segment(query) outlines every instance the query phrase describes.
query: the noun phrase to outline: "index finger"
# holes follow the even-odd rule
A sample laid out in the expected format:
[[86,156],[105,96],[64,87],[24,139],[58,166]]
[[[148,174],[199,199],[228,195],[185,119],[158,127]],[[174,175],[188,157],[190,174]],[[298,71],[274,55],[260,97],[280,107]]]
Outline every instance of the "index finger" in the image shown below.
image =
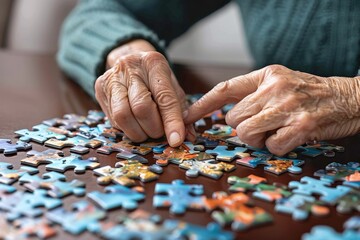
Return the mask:
[[220,108],[224,105],[228,103],[232,103],[237,102],[241,100],[249,94],[255,92],[259,84],[263,78],[263,70],[261,69],[242,76],[236,77],[218,84],[211,90],[207,93],[200,99],[191,106],[189,107],[188,112],[184,120],[185,124],[189,124],[194,122],[201,118],[207,114],[216,110]]

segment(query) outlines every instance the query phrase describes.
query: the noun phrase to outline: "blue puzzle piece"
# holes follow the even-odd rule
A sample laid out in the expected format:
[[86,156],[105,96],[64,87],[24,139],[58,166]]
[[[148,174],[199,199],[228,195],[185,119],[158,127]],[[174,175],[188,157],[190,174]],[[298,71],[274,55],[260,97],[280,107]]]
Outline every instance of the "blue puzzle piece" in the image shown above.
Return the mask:
[[42,144],[46,141],[51,138],[55,138],[59,140],[63,140],[66,139],[66,136],[62,134],[57,133],[53,131],[49,127],[49,126],[42,124],[40,124],[33,127],[33,131],[31,131],[27,129],[23,129],[15,131],[15,135],[16,134],[20,136],[20,140],[26,142],[33,141]]
[[58,199],[54,199],[46,196],[46,191],[42,190],[38,190],[33,193],[23,192],[18,191],[12,194],[1,195],[0,205],[0,209],[7,211],[7,218],[10,222],[22,216],[32,217],[36,217],[42,215],[44,211],[40,207],[44,207],[48,209],[52,209],[62,205],[62,201]]
[[317,204],[315,198],[311,196],[296,194],[294,194],[287,198],[282,198],[276,201],[275,211],[292,215],[293,220],[297,221],[301,221],[307,219],[310,213],[317,216],[323,216],[328,214],[329,213],[329,209],[323,206]]
[[97,125],[103,121],[105,117],[105,115],[102,111],[94,110],[89,110],[85,122],[88,126],[93,126]]
[[210,223],[205,227],[193,224],[187,223],[182,222],[177,220],[166,220],[164,223],[165,228],[172,229],[174,229],[174,235],[177,236],[181,237],[185,239],[208,240],[230,240],[234,239],[234,234],[231,232],[221,230],[221,226],[215,223]]
[[215,149],[211,150],[206,150],[205,152],[212,155],[216,156],[216,160],[230,162],[236,158],[239,158],[242,154],[248,150],[247,148],[239,147],[237,147],[233,150],[229,150],[228,151],[227,146],[217,146]]
[[351,230],[346,230],[342,233],[337,232],[332,228],[328,226],[319,225],[312,228],[310,233],[307,233],[302,236],[302,240],[353,240],[360,239],[360,232],[358,232]]
[[291,181],[288,185],[290,189],[294,189],[292,193],[296,193],[306,195],[318,194],[321,195],[320,200],[330,204],[335,204],[337,200],[351,191],[351,188],[344,186],[338,186],[335,188],[330,188],[331,182],[329,182],[323,181],[306,176],[302,178],[301,178],[300,182],[296,181]]
[[87,196],[95,202],[102,208],[106,210],[110,210],[115,208],[122,207],[125,209],[130,210],[134,209],[138,207],[137,201],[143,200],[145,197],[145,195],[134,190],[128,188],[121,185],[116,185],[114,186],[110,186],[105,188],[106,193],[103,193],[96,191],[88,193]]
[[85,159],[81,159],[83,158],[79,155],[75,154],[71,154],[71,155],[66,157],[62,157],[58,159],[54,159],[50,160],[51,163],[46,166],[47,171],[48,170],[55,171],[64,172],[69,169],[74,169],[75,174],[76,173],[83,173],[88,169],[94,169],[100,166],[100,164],[97,159],[96,157],[92,157]]
[[73,206],[73,211],[68,211],[63,208],[58,208],[51,211],[46,214],[46,216],[49,220],[53,222],[61,225],[64,230],[69,232],[72,234],[79,234],[83,232],[87,229],[90,224],[93,224],[102,219],[106,217],[106,213],[88,202],[83,200],[83,201],[76,202]]
[[89,148],[95,148],[100,147],[103,143],[103,142],[97,139],[90,139],[80,136],[74,136],[76,137],[72,137],[65,140],[61,140],[55,139],[54,138],[50,139],[45,142],[45,146],[51,147],[53,148],[62,149],[65,147],[73,147],[69,149],[71,153],[72,152],[80,154],[85,154],[89,152]]
[[13,165],[8,163],[2,162],[0,162],[0,183],[6,184],[9,185],[17,181],[19,177],[20,177],[26,173],[33,174],[34,174],[38,173],[38,169],[31,167],[22,166],[20,169],[12,169],[13,167]]
[[28,150],[32,148],[32,145],[21,141],[19,141],[15,144],[12,144],[10,139],[0,139],[0,153],[4,153],[2,154],[7,155],[15,154],[19,151],[24,151]]
[[353,216],[347,220],[344,224],[344,228],[346,229],[350,229],[357,230],[360,234],[360,216]]
[[43,188],[48,190],[47,193],[50,196],[56,198],[61,198],[73,194],[77,196],[85,196],[85,183],[75,179],[70,182],[66,182],[66,176],[60,173],[54,172],[50,172],[43,174],[42,179],[36,175],[32,176],[28,174],[24,174],[18,181],[23,184],[28,190],[33,191],[37,189]]
[[3,184],[0,184],[0,197],[1,199],[1,195],[5,193],[12,193],[16,191],[16,188],[15,187]]
[[155,187],[155,194],[162,194],[166,193],[168,196],[160,195],[154,195],[153,200],[153,207],[167,207],[171,206],[170,208],[170,212],[176,214],[183,214],[187,208],[192,209],[204,209],[202,197],[203,191],[203,185],[191,184],[187,185],[181,180],[173,180],[171,184],[163,183],[157,183]]

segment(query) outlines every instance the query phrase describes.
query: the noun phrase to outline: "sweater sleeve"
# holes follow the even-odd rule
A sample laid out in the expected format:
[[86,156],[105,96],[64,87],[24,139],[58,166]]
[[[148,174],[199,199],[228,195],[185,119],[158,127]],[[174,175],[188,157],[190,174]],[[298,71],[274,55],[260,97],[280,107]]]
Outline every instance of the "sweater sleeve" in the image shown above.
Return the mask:
[[194,23],[219,8],[226,4],[229,0],[199,0],[195,1],[191,0],[116,0],[81,0],[64,22],[60,36],[60,44],[57,59],[58,63],[61,68],[67,75],[78,83],[87,93],[94,97],[94,85],[96,78],[104,72],[106,57],[111,50],[132,39],[144,39],[148,41],[159,51],[165,54],[165,48],[170,41],[183,33]]

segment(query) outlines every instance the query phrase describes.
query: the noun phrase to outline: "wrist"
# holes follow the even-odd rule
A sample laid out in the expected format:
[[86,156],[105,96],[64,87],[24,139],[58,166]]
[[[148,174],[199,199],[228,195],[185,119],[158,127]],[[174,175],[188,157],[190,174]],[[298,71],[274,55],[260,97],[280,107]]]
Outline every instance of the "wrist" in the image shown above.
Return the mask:
[[135,53],[141,52],[156,51],[155,47],[152,44],[145,40],[141,39],[134,39],[120,46],[113,49],[107,56],[107,68],[111,68],[116,62],[118,58],[124,56]]

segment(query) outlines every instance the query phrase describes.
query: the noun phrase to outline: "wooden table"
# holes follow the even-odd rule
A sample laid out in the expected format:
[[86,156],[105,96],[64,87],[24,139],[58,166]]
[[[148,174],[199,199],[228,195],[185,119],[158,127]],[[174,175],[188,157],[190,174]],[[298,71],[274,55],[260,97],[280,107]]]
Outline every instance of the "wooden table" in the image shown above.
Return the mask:
[[[24,128],[30,128],[46,119],[62,116],[66,113],[86,114],[89,109],[99,109],[98,105],[88,97],[80,87],[65,77],[59,70],[53,56],[30,55],[10,52],[0,51],[0,124],[0,138],[10,138],[16,141],[13,131]],[[335,158],[318,157],[314,158],[302,158],[306,160],[302,175],[285,174],[278,176],[263,171],[262,167],[255,169],[238,166],[235,171],[225,175],[219,180],[214,180],[204,177],[192,179],[185,177],[185,171],[174,165],[165,166],[164,172],[157,181],[144,184],[146,192],[146,200],[140,203],[140,208],[159,214],[165,218],[175,218],[197,224],[205,225],[211,221],[210,214],[205,212],[196,212],[190,211],[179,217],[171,216],[168,209],[153,209],[152,202],[154,187],[157,182],[170,182],[174,179],[183,179],[187,183],[198,183],[204,185],[206,196],[210,197],[214,191],[226,191],[229,186],[226,182],[228,176],[233,175],[244,177],[250,174],[255,174],[267,178],[270,183],[277,182],[286,184],[292,180],[298,180],[304,176],[312,176],[315,171],[334,161],[342,162],[351,161],[359,161],[359,155],[360,139],[359,136],[340,140],[335,142],[346,147],[345,153],[337,153]],[[329,216],[322,218],[310,216],[308,220],[301,222],[294,222],[289,215],[274,213],[274,204],[258,200],[254,203],[274,215],[274,223],[236,234],[238,239],[299,239],[303,233],[309,232],[312,227],[319,224],[332,226],[338,231],[343,231],[342,224],[351,216],[338,214],[333,207]],[[187,92],[203,92],[212,87],[206,82],[226,79],[250,70],[248,69],[211,67],[209,66],[177,66],[178,77]],[[96,190],[104,189],[96,183],[96,178],[90,170],[84,174],[76,175],[71,171],[67,171],[66,176],[70,179],[77,178],[86,182],[88,192]],[[84,156],[98,156],[102,166],[109,164],[113,166],[117,160],[114,153],[108,156],[97,154],[92,149],[90,154]],[[26,156],[25,152],[19,152],[16,156],[5,157],[0,153],[0,161],[10,162],[18,169],[20,160]],[[64,199],[64,206],[70,209],[70,204],[83,198],[71,196]],[[75,237],[61,231],[58,225],[59,232],[56,239],[70,239]],[[115,219],[122,210],[109,211],[109,219]],[[80,234],[79,239],[91,239],[95,237],[88,233]],[[33,150],[46,150],[43,146],[33,143]],[[45,171],[44,165],[39,167],[41,174]],[[25,189],[16,183],[15,186],[21,189]],[[149,157],[150,163],[154,160]],[[68,154],[68,148],[64,152]]]

